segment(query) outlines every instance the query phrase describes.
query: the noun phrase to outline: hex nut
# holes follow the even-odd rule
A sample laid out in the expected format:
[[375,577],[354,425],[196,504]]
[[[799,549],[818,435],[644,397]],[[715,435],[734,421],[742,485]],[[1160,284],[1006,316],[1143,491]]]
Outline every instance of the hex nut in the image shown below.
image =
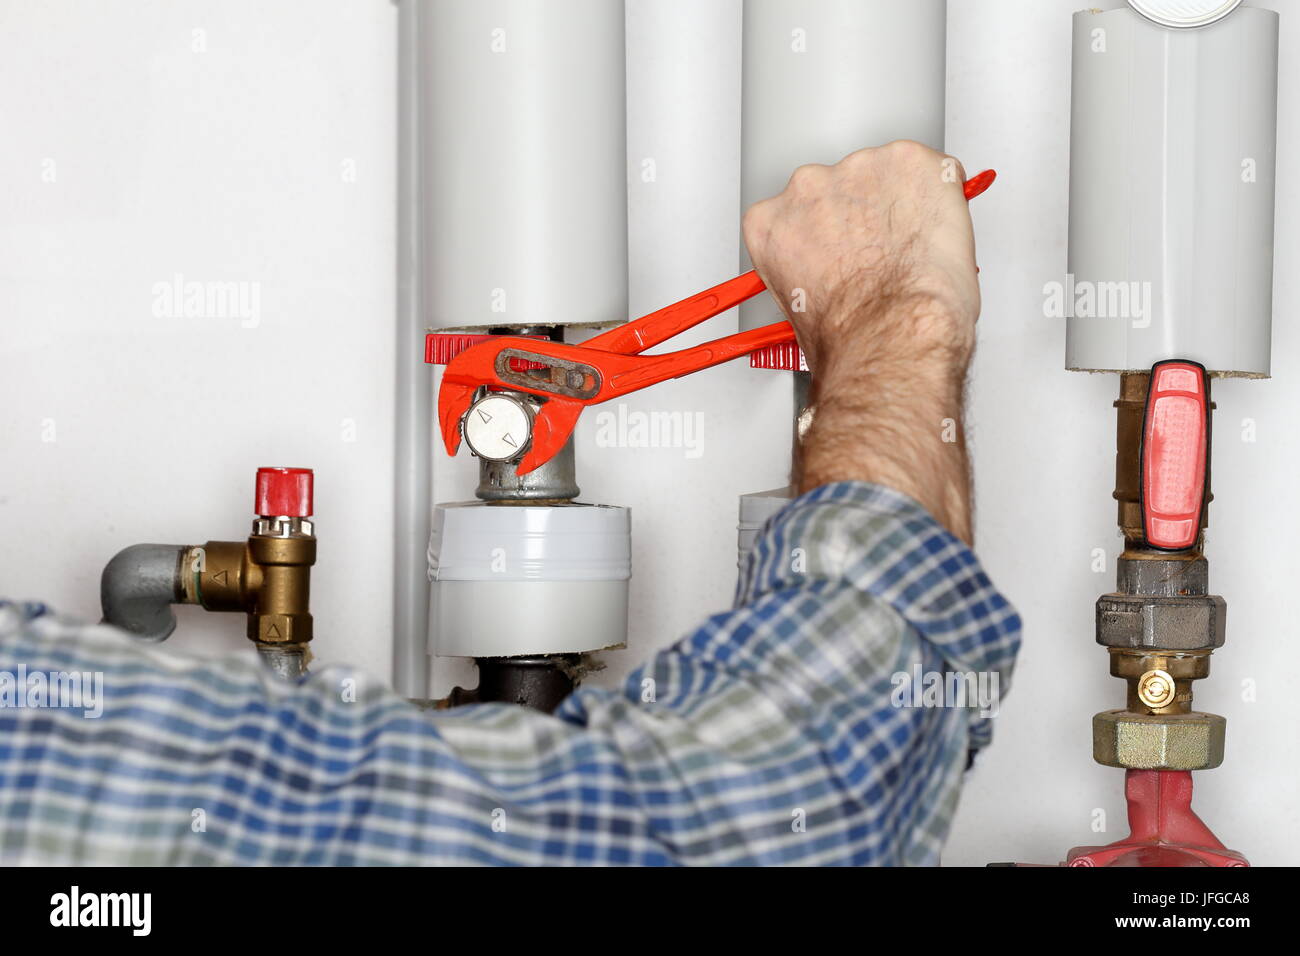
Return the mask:
[[1117,565],[1117,591],[1122,594],[1167,596],[1172,597],[1195,595],[1204,595],[1208,593],[1208,561],[1202,556],[1191,558],[1161,558],[1121,556]]
[[1100,596],[1096,605],[1096,641],[1103,646],[1126,648],[1155,648],[1171,650],[1194,650],[1218,648],[1224,644],[1226,633],[1226,603],[1222,597],[1215,595],[1168,597],[1111,593]]
[[1093,719],[1094,758],[1098,763],[1117,768],[1151,770],[1204,770],[1219,766],[1223,762],[1226,722],[1223,716],[1196,712],[1166,715],[1144,715],[1122,710],[1114,710],[1096,714]]

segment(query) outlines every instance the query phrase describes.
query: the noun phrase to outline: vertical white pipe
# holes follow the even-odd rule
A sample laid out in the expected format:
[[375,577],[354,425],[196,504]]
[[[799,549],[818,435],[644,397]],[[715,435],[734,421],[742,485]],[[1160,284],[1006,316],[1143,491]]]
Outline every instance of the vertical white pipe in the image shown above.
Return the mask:
[[624,4],[619,0],[434,0],[422,12],[420,33],[421,81],[420,97],[423,314],[427,324],[438,329],[615,323],[627,320],[627,234],[625,48]]
[[[418,211],[419,316],[424,326],[435,330],[614,324],[626,321],[628,293],[625,32],[623,0],[425,0],[417,23],[418,88],[414,113],[418,127]],[[556,594],[527,588],[543,617]],[[442,651],[478,632],[434,635]],[[511,598],[507,608],[528,617],[520,594]],[[468,509],[479,522],[493,518],[494,509]],[[480,624],[492,633],[490,603]],[[403,542],[402,552],[415,554],[414,541]],[[487,635],[494,640],[509,637],[508,629]],[[434,602],[446,612],[449,602]]]
[[[911,138],[941,150],[943,145],[946,72],[946,1],[933,0],[745,0],[744,15],[742,135],[742,208],[782,190],[794,168],[807,163],[832,164],[856,149]],[[782,314],[766,294],[741,306],[741,328],[749,329],[781,320]],[[742,269],[751,267],[742,244]]]
[[426,652],[428,609],[426,551],[431,519],[432,437],[432,369],[423,362],[423,323],[420,313],[418,271],[419,249],[419,193],[418,86],[417,65],[419,0],[399,0],[398,19],[398,296],[396,329],[395,482],[393,682],[396,691],[410,698],[428,698],[429,663]]
[[1168,358],[1192,359],[1217,372],[1266,377],[1270,370],[1279,15],[1263,8],[1241,7],[1218,23],[1200,29],[1172,29],[1153,24],[1127,8],[1074,14],[1069,244],[1069,274],[1060,297],[1067,323],[1067,368],[1086,370],[1136,371]]

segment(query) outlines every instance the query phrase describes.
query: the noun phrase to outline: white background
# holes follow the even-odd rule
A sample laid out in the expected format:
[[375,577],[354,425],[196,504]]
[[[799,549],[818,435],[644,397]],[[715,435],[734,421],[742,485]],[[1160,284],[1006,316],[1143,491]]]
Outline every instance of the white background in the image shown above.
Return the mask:
[[[42,599],[69,613],[96,620],[100,569],[119,548],[141,541],[188,543],[245,536],[258,464],[314,466],[321,557],[313,577],[317,656],[390,672],[396,153],[396,8],[387,0],[224,0],[83,2],[2,0],[0,21],[0,595]],[[974,206],[985,302],[971,391],[979,555],[1025,618],[1025,644],[992,749],[969,779],[946,858],[952,865],[1007,860],[1057,862],[1071,845],[1106,842],[1123,834],[1122,774],[1091,762],[1090,715],[1124,701],[1092,632],[1095,596],[1111,588],[1118,544],[1112,499],[1115,377],[1063,372],[1063,324],[1043,317],[1042,286],[1065,273],[1071,17],[1080,0],[951,0],[947,148],[973,170],[993,165],[1001,178]],[[1218,382],[1210,546],[1213,589],[1230,604],[1228,643],[1196,690],[1198,707],[1230,718],[1225,766],[1197,776],[1197,808],[1224,841],[1260,864],[1300,863],[1300,762],[1293,703],[1298,520],[1289,510],[1300,460],[1300,345],[1290,319],[1300,304],[1296,116],[1300,2],[1271,0],[1282,16],[1273,381]],[[736,496],[784,484],[788,465],[789,380],[736,363],[637,395],[629,408],[704,414],[703,455],[689,460],[681,450],[597,448],[592,420],[578,430],[578,467],[585,500],[631,506],[634,519],[631,643],[595,681],[609,685],[706,614],[728,606],[734,582]],[[740,2],[735,0],[628,0],[631,314],[638,315],[737,273]],[[187,280],[260,282],[261,321],[155,318],[152,288],[179,273]],[[182,608],[173,647],[200,653],[247,653],[243,617]],[[438,455],[434,499],[470,498],[477,469]],[[437,663],[435,691],[472,678],[456,664]],[[735,329],[731,314],[692,334],[697,342]],[[645,157],[656,161],[654,184],[636,175]],[[1107,832],[1091,832],[1095,809],[1107,812]],[[1093,571],[1095,548],[1107,552],[1106,572]],[[1254,443],[1240,440],[1248,418],[1258,430]]]

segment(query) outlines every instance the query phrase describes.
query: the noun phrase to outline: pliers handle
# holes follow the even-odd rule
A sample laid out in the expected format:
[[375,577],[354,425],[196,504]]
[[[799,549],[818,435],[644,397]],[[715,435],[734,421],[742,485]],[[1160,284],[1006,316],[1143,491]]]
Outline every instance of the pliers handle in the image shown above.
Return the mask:
[[[439,395],[439,422],[447,453],[454,456],[461,442],[461,423],[480,388],[525,392],[547,399],[534,418],[530,445],[517,464],[517,474],[526,474],[550,460],[567,442],[584,408],[766,348],[795,342],[795,333],[789,322],[783,321],[671,353],[644,357],[641,353],[737,305],[767,288],[755,271],[751,271],[576,345],[515,336],[493,336],[462,351],[447,363]],[[968,200],[988,189],[996,175],[991,169],[973,177],[963,185]]]

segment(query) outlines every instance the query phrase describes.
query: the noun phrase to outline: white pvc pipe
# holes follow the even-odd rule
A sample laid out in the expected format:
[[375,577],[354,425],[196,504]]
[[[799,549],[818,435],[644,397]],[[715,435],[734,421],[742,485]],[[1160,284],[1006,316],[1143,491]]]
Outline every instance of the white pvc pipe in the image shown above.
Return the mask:
[[497,506],[475,502],[437,505],[427,554],[434,652],[440,656],[475,658],[588,652],[626,644],[631,553],[629,508],[609,506]]
[[420,0],[400,0],[398,12],[398,111],[399,115],[398,170],[398,294],[396,332],[395,462],[392,686],[406,698],[428,698],[429,663],[427,656],[428,604],[424,557],[429,532],[432,470],[432,369],[423,362],[423,325],[419,304],[419,152],[417,110],[417,24]]
[[793,500],[792,491],[789,487],[742,495],[739,500],[739,516],[737,542],[737,567],[743,571],[746,559],[756,543],[761,532],[768,520]]
[[434,0],[422,9],[420,33],[421,79],[423,313],[427,325],[439,329],[614,323],[627,320],[627,234],[624,4],[617,0]]
[[1165,359],[1190,359],[1220,373],[1266,376],[1270,370],[1276,131],[1278,14],[1245,6],[1212,26],[1190,30],[1161,28],[1125,8],[1074,16],[1069,257],[1069,280],[1045,293],[1067,306],[1067,368],[1086,370],[1139,370]]
[[[795,167],[808,163],[832,164],[857,149],[909,138],[941,150],[944,139],[946,63],[946,0],[746,0],[744,11],[742,135],[742,208],[782,191]],[[741,328],[749,329],[781,320],[782,314],[766,294],[741,306]],[[742,243],[742,269],[751,267]]]

